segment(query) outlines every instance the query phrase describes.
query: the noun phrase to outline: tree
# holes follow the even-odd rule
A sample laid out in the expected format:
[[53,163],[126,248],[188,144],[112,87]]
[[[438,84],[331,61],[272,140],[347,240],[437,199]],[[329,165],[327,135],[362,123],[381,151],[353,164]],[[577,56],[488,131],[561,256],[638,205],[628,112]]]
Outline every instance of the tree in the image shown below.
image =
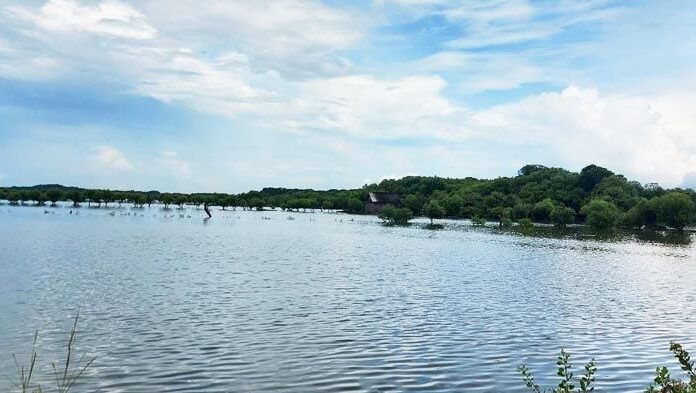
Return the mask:
[[593,164],[582,169],[580,173],[579,184],[582,189],[587,192],[591,192],[604,178],[614,175],[613,172],[605,168],[597,166]]
[[420,215],[426,200],[422,195],[408,194],[404,199],[404,206],[410,209],[414,215]]
[[322,209],[325,210],[329,210],[333,209],[334,204],[333,203],[331,200],[324,200],[322,203]]
[[549,221],[551,213],[555,208],[554,202],[549,197],[539,202],[534,205],[531,212],[532,218],[534,221],[541,222],[545,222]]
[[581,212],[587,216],[587,223],[595,229],[604,230],[612,228],[616,225],[620,217],[620,210],[612,203],[602,199],[595,198],[593,199],[581,209]]
[[533,207],[529,204],[525,203],[516,203],[513,207],[513,216],[515,219],[528,218],[531,212],[532,208]]
[[101,197],[106,207],[108,208],[108,203],[113,202],[114,200],[114,192],[110,190],[103,190],[101,193]]
[[423,212],[430,220],[431,225],[435,224],[434,223],[434,219],[438,219],[444,217],[445,213],[445,210],[436,199],[431,199],[428,203],[423,206]]
[[400,225],[398,226],[408,225],[408,221],[412,220],[412,214],[410,209],[406,208],[397,208],[390,206],[381,210],[378,214],[379,218],[384,221],[385,225],[391,226],[394,225]]
[[357,198],[353,197],[348,200],[347,206],[346,210],[351,213],[362,213],[364,209],[364,207],[363,202],[362,202]]
[[164,205],[164,209],[167,210],[169,210],[169,205],[173,203],[173,197],[172,195],[167,193],[168,194],[162,194],[160,197],[160,202]]
[[47,199],[51,202],[51,206],[55,207],[56,206],[58,201],[63,199],[63,193],[59,190],[55,189],[51,189],[46,193],[47,197]]
[[13,205],[17,205],[20,199],[19,193],[15,191],[9,191],[7,195],[7,198],[10,204]]
[[508,228],[512,226],[513,222],[512,215],[513,217],[513,209],[509,207],[505,208],[502,208],[500,214],[499,228]]
[[574,209],[568,207],[560,206],[556,206],[552,211],[550,215],[551,222],[558,227],[563,227],[574,222],[575,217],[576,213]]
[[680,230],[681,230],[687,225],[693,223],[696,218],[696,208],[694,203],[688,195],[680,192],[671,192],[654,200],[658,223]]
[[636,205],[631,208],[624,216],[622,221],[622,225],[629,228],[640,228],[644,226],[653,226],[657,224],[657,214],[654,201],[649,201],[645,198],[641,198]]
[[530,165],[525,165],[525,166],[518,170],[518,176],[526,176],[538,171],[542,170],[547,169],[547,167],[542,165],[534,164],[528,164]]
[[68,199],[73,202],[73,207],[79,207],[80,203],[84,202],[84,197],[82,193],[79,191],[72,191],[69,196]]

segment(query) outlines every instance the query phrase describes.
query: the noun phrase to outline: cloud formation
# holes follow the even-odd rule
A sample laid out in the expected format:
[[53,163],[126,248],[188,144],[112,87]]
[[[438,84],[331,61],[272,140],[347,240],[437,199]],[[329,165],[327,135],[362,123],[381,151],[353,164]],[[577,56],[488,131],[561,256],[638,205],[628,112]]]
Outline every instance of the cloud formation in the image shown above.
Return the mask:
[[122,152],[112,147],[106,146],[101,146],[96,148],[96,153],[94,157],[97,164],[103,168],[120,171],[129,171],[134,169],[134,167],[128,160]]
[[[682,51],[696,55],[696,45],[662,46],[675,61],[656,68],[651,50],[624,52],[646,38],[631,25],[667,7],[671,10],[651,28],[654,42],[671,42],[694,28],[681,19],[693,11],[674,2],[654,10],[606,1],[539,3],[522,0],[472,2],[435,0],[380,0],[359,6],[315,0],[281,0],[271,4],[238,0],[126,1],[47,0],[35,3],[9,2],[0,14],[0,79],[59,84],[67,91],[88,85],[100,90],[105,100],[130,96],[157,101],[174,112],[195,113],[202,123],[215,123],[214,137],[201,142],[200,150],[214,150],[221,140],[244,143],[258,154],[242,156],[247,161],[228,163],[242,174],[252,173],[263,154],[269,179],[291,176],[293,171],[313,174],[315,181],[334,185],[342,178],[380,178],[391,173],[420,173],[459,176],[513,174],[518,165],[533,161],[578,169],[591,161],[645,181],[659,181],[669,186],[683,183],[696,168],[696,115],[692,115],[696,74],[680,62]],[[108,140],[84,147],[98,165],[118,171],[147,168],[141,172],[155,178],[155,171],[177,179],[194,179],[193,172],[216,164],[184,142],[166,138],[167,131],[194,137],[200,128],[176,129],[177,124],[162,124],[157,137],[141,136],[116,118],[103,133],[118,133],[120,151],[113,148]],[[282,148],[277,141],[296,141],[297,155],[271,159]],[[39,117],[26,122],[28,128],[50,129],[61,113],[47,119]],[[23,108],[11,91],[0,104],[0,110]],[[96,154],[88,149],[103,142]],[[482,171],[484,160],[491,171]]]

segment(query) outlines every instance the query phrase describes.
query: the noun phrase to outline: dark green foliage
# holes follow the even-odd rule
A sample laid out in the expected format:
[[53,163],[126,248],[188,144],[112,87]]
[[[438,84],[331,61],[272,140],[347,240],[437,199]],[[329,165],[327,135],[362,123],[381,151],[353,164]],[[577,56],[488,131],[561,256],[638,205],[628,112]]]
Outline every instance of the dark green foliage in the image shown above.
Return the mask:
[[696,217],[696,206],[689,196],[680,192],[671,192],[660,197],[653,200],[653,201],[658,223],[677,229],[681,230],[687,225],[693,222]]
[[[108,206],[114,199],[120,203],[131,201],[138,207],[157,201],[163,202],[168,209],[171,204],[199,206],[204,202],[226,208],[238,206],[246,210],[279,207],[285,210],[310,211],[317,209],[329,209],[358,214],[364,213],[364,204],[370,192],[393,192],[401,196],[404,207],[409,209],[414,216],[425,215],[424,206],[433,199],[445,210],[444,216],[454,218],[477,218],[508,223],[506,212],[511,211],[512,220],[529,218],[536,222],[564,225],[574,222],[569,220],[571,210],[582,213],[577,217],[581,224],[587,214],[588,223],[598,228],[613,227],[619,217],[621,225],[632,228],[653,227],[660,225],[678,229],[694,224],[696,217],[693,204],[696,200],[696,192],[692,190],[665,190],[653,183],[642,186],[595,164],[587,166],[580,173],[539,165],[527,165],[520,169],[515,177],[502,177],[494,179],[454,178],[411,176],[396,180],[390,179],[356,189],[316,191],[308,189],[267,188],[235,195],[218,193],[170,194],[153,191],[129,191],[89,190],[52,184],[29,187],[13,187],[0,190],[12,204],[53,200],[60,190],[60,200],[70,200],[78,207],[72,195],[82,194],[77,199],[99,207],[104,203]],[[615,207],[603,209],[599,209],[594,200],[603,200]]]
[[482,217],[478,216],[475,216],[471,218],[471,221],[474,226],[485,226],[486,222],[486,219]]
[[509,207],[508,207],[501,209],[499,225],[502,228],[508,228],[512,226],[513,224],[513,209]]
[[394,225],[401,226],[407,225],[412,218],[412,214],[410,209],[406,208],[396,208],[391,206],[383,209],[379,212],[378,216],[386,225],[390,226]]
[[554,225],[559,227],[563,227],[574,222],[576,214],[574,209],[562,206],[556,206],[551,212],[550,217],[551,221]]
[[531,229],[535,226],[534,225],[531,219],[527,218],[523,218],[518,220],[518,224],[520,228],[525,229]]
[[655,210],[655,203],[651,202],[644,198],[641,198],[636,205],[631,208],[624,216],[622,221],[622,225],[629,228],[640,228],[644,226],[651,227],[657,225],[657,213]]
[[580,175],[579,184],[582,189],[587,192],[590,192],[603,180],[608,177],[614,175],[614,173],[607,169],[592,164],[592,165],[587,166],[581,170]]
[[429,218],[432,224],[434,224],[433,220],[438,219],[444,217],[445,213],[445,209],[441,206],[437,200],[431,199],[423,208],[423,212],[425,216]]
[[602,199],[594,199],[582,208],[581,212],[587,216],[587,223],[592,227],[599,230],[603,230],[610,229],[616,226],[620,218],[620,210],[612,203]]
[[547,222],[551,219],[551,214],[555,208],[554,202],[549,198],[548,198],[536,203],[533,207],[531,213],[533,220],[539,222]]

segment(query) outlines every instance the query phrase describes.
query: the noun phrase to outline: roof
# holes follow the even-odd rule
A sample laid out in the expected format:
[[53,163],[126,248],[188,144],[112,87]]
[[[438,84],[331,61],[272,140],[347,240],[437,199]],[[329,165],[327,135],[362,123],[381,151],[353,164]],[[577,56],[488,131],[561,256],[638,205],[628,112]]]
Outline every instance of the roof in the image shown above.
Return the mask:
[[390,203],[397,204],[401,203],[401,199],[399,195],[395,193],[381,192],[369,192],[369,202],[376,203]]

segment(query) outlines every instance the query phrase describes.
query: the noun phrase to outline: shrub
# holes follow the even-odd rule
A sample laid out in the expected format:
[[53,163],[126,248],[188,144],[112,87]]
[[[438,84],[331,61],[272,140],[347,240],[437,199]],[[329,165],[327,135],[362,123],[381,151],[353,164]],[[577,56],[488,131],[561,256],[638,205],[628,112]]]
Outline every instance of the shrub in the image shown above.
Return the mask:
[[559,227],[563,227],[574,222],[576,213],[574,209],[567,207],[557,206],[551,211],[550,218],[554,225]]
[[513,209],[511,208],[505,208],[501,210],[499,226],[502,228],[508,228],[512,226],[513,222],[512,217],[513,213]]
[[549,219],[552,211],[554,210],[555,206],[551,199],[547,198],[539,202],[534,205],[531,212],[533,220],[539,222],[547,222]]
[[444,217],[445,213],[445,209],[440,204],[437,200],[433,199],[428,202],[428,203],[424,205],[422,209],[426,217],[430,218],[430,225],[434,225],[433,220],[438,219]]
[[472,217],[471,221],[474,226],[484,226],[486,223],[486,219],[480,216],[475,216],[473,217]]
[[688,195],[680,192],[671,192],[658,198],[653,201],[657,217],[657,221],[661,224],[681,230],[687,225],[693,223],[696,216],[696,208],[693,202]]
[[530,229],[534,227],[534,225],[531,219],[527,218],[523,218],[519,220],[518,221],[519,228],[520,227],[524,229]]
[[412,219],[412,213],[410,209],[406,208],[396,208],[391,206],[383,209],[379,212],[378,217],[384,221],[385,225],[391,226],[394,225],[408,225],[408,221]]
[[[672,378],[667,367],[657,367],[653,384],[646,389],[646,393],[696,393],[696,370],[688,352],[678,343],[670,342],[670,350],[678,361],[681,369],[685,372],[688,379],[684,381]],[[570,355],[562,349],[556,363],[557,367],[557,374],[561,379],[556,388],[550,390],[554,393],[563,393],[586,392],[594,391],[595,387],[593,386],[597,372],[597,367],[593,359],[585,365],[583,375],[576,381],[579,387],[576,391],[576,383],[573,379],[572,366],[570,362]],[[540,393],[545,390],[535,383],[532,374],[525,365],[520,365],[517,370],[521,374],[524,384],[533,392]]]
[[604,230],[615,227],[620,217],[620,211],[613,203],[600,199],[593,199],[581,209],[581,212],[587,216],[587,223],[595,229]]

